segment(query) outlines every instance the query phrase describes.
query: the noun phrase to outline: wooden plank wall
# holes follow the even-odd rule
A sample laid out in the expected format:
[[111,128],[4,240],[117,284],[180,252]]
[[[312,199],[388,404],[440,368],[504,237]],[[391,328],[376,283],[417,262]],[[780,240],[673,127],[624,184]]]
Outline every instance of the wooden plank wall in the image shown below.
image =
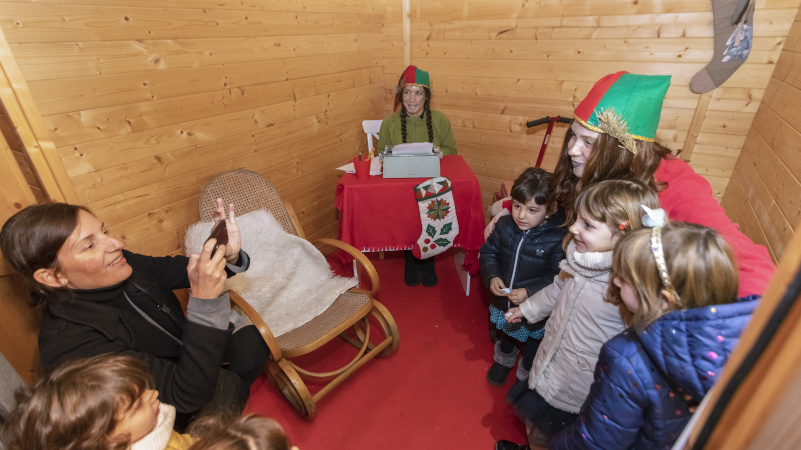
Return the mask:
[[[503,179],[514,179],[524,168],[534,165],[545,131],[545,126],[527,131],[524,122],[550,115],[572,116],[572,110],[599,77],[621,70],[637,73],[673,75],[672,84],[666,97],[657,138],[675,151],[683,148],[689,134],[695,140],[690,164],[710,181],[718,199],[723,194],[798,7],[800,0],[758,0],[756,4],[754,48],[747,61],[722,87],[713,91],[706,112],[691,126],[700,97],[687,88],[693,75],[707,64],[713,54],[713,32],[710,0],[645,0],[545,0],[534,2],[514,2],[502,0],[443,0],[435,2],[411,0],[411,62],[431,73],[434,96],[432,106],[450,116],[459,151],[478,175],[487,205]],[[385,70],[386,98],[402,70],[401,2],[383,0],[387,13],[381,57]],[[566,126],[558,125],[552,138],[542,167],[553,170]]]
[[794,227],[801,222],[801,118],[801,10],[799,10],[788,36],[751,128],[745,140],[742,153],[736,165],[722,202],[731,218],[740,223],[742,229],[757,242],[767,247],[774,260],[778,261],[795,232]]
[[219,172],[241,166],[256,171],[270,179],[294,207],[308,237],[331,236],[337,234],[333,197],[338,174],[335,169],[367,146],[360,122],[384,111],[383,70],[379,60],[383,10],[369,2],[354,0],[221,1],[213,0],[62,0],[0,1],[0,26],[47,126],[82,203],[91,207],[132,250],[151,254],[180,253],[184,228],[198,219],[197,198],[206,181]]

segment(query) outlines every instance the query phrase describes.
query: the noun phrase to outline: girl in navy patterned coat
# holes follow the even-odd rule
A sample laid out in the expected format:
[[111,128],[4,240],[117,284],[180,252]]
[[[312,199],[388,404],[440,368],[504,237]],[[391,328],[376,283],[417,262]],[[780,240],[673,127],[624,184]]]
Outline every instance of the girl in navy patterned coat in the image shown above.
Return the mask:
[[612,271],[613,283],[609,286],[608,301],[625,306],[631,313],[627,319],[630,328],[610,340],[603,346],[595,370],[595,381],[576,421],[552,439],[548,448],[559,449],[671,448],[690,418],[694,410],[718,378],[758,302],[759,296],[754,295],[737,299],[738,275],[730,248],[715,230],[695,224],[676,222],[664,226],[637,230],[621,239],[614,250]]
[[536,324],[526,322],[507,324],[503,315],[511,306],[518,304],[551,283],[560,270],[559,263],[565,257],[561,242],[568,231],[563,227],[564,216],[556,211],[556,205],[552,198],[553,174],[538,168],[527,168],[515,181],[511,191],[512,203],[511,215],[502,217],[480,250],[480,269],[486,285],[490,287],[492,302],[490,306],[490,326],[498,330],[493,364],[486,375],[490,384],[500,387],[504,384],[520,353],[514,341],[525,342],[524,355],[517,372],[517,379],[526,380],[535,354],[544,333],[544,320]]

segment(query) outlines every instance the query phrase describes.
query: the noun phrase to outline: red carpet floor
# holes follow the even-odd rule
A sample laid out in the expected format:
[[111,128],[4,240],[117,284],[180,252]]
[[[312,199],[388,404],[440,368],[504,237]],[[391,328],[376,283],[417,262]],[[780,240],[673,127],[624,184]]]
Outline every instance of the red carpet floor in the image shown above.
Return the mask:
[[[380,276],[381,286],[377,297],[392,313],[398,325],[400,337],[400,349],[389,358],[371,361],[319,403],[316,418],[310,422],[299,416],[275,387],[263,376],[254,384],[246,411],[262,414],[273,418],[283,425],[293,443],[303,450],[334,449],[491,449],[497,439],[509,439],[516,442],[525,442],[524,427],[504,401],[504,395],[513,382],[514,372],[502,389],[488,384],[485,377],[492,360],[493,347],[487,332],[488,293],[481,280],[474,277],[471,284],[471,295],[466,298],[453,263],[452,252],[437,256],[436,265],[440,285],[432,288],[406,286],[403,282],[403,260],[401,252],[391,252],[381,261],[376,254],[369,254]],[[308,362],[306,368],[319,370],[336,368],[330,357]],[[331,349],[346,349],[337,339]],[[309,386],[314,393],[318,388]]]

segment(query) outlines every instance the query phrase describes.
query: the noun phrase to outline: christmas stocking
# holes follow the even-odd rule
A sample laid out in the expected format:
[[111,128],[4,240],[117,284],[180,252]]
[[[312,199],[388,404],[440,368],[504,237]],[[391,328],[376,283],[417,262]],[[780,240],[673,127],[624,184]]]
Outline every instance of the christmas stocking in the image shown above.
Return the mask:
[[705,68],[694,75],[689,85],[692,92],[700,94],[714,89],[724,82],[745,62],[752,48],[754,0],[712,0],[714,35],[714,54],[712,59]]
[[418,204],[422,225],[422,233],[412,250],[414,257],[418,259],[425,259],[443,252],[453,246],[453,242],[459,231],[458,223],[452,194],[453,188],[450,180],[445,177],[435,177],[415,186],[415,194]]

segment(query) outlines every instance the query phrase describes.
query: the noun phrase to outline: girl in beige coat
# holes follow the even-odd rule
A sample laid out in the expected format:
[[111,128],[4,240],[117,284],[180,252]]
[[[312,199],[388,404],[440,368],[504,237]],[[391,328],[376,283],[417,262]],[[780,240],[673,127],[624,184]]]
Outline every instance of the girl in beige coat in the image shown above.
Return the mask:
[[619,308],[604,301],[608,285],[614,245],[624,233],[641,227],[644,213],[642,205],[658,211],[659,204],[656,194],[641,182],[623,180],[609,180],[594,185],[581,193],[576,200],[577,219],[569,228],[570,233],[566,239],[566,259],[559,264],[562,270],[551,285],[543,289],[507,313],[507,322],[519,322],[524,316],[531,324],[550,316],[546,325],[544,338],[535,358],[527,385],[516,382],[506,398],[514,407],[516,414],[526,423],[530,445],[544,447],[552,436],[574,420],[588,394],[600,349],[605,342],[625,329]]

